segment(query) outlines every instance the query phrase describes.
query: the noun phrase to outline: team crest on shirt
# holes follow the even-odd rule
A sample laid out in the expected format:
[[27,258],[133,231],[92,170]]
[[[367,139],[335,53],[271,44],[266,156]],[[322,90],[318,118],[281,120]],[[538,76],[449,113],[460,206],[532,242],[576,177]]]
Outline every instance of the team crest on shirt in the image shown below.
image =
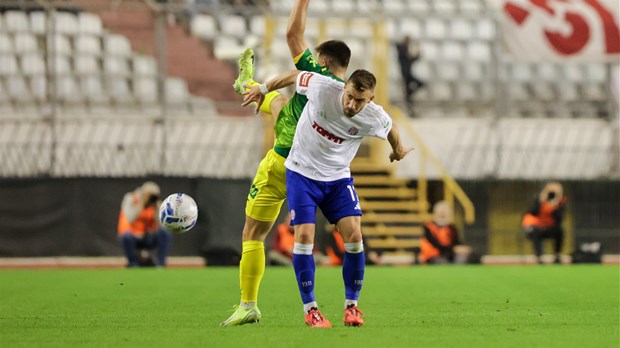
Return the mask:
[[352,127],[347,131],[348,133],[349,134],[353,136],[357,134],[358,134],[359,130],[357,128],[353,127]]

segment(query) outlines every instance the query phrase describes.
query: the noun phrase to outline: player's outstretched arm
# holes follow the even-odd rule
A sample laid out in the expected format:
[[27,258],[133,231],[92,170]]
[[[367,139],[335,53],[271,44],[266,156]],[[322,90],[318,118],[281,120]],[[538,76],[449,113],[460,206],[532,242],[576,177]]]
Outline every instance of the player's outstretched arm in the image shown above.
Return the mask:
[[402,160],[406,155],[414,149],[413,147],[406,148],[402,145],[399,132],[395,124],[393,124],[387,138],[392,148],[392,151],[389,156],[390,162]]
[[300,72],[299,70],[293,70],[279,75],[265,83],[261,85],[252,87],[244,93],[244,100],[242,104],[244,107],[256,101],[257,105],[256,113],[260,112],[259,111],[259,106],[262,102],[266,94],[272,91],[286,87],[295,83],[297,77]]
[[293,9],[289,17],[286,36],[287,42],[292,58],[296,58],[308,48],[308,44],[304,37],[306,26],[307,11],[309,0],[297,0]]

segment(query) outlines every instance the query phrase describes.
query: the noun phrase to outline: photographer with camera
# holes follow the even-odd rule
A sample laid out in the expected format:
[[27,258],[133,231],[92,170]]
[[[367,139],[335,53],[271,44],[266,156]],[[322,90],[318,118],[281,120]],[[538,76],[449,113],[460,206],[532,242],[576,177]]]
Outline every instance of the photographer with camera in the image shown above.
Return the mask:
[[543,246],[544,239],[554,239],[555,263],[561,263],[560,256],[564,233],[561,225],[565,206],[567,199],[563,192],[563,188],[561,184],[557,182],[549,182],[545,186],[535,201],[532,207],[527,211],[522,220],[522,227],[528,238],[532,241],[538,264],[543,264],[541,257]]
[[[166,259],[171,243],[172,235],[160,226],[158,216],[158,210],[160,203],[160,188],[156,183],[149,181],[132,191],[125,194],[122,201],[118,227],[118,235],[128,261],[127,267],[152,266],[158,266],[165,267],[166,263]],[[157,249],[157,258],[156,262],[151,258],[149,250]]]

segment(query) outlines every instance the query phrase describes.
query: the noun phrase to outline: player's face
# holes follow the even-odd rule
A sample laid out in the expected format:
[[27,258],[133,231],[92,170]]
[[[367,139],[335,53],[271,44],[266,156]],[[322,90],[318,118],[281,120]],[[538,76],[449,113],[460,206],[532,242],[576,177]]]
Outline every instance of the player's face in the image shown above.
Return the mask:
[[351,83],[345,85],[345,90],[343,98],[343,111],[346,116],[351,117],[355,116],[358,113],[374,98],[374,91],[370,90],[360,91],[353,87]]

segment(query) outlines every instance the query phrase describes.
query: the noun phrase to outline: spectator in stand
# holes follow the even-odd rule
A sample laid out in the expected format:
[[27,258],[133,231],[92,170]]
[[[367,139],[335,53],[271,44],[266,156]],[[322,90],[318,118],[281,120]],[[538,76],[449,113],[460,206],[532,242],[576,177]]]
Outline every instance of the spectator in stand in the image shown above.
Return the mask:
[[[166,267],[166,259],[171,243],[172,235],[160,226],[158,216],[158,208],[160,204],[160,189],[158,185],[150,180],[131,192],[126,193],[122,201],[118,225],[118,235],[123,247],[128,263],[126,267],[152,266]],[[157,259],[155,263],[150,256],[149,250],[157,249]]]
[[433,214],[432,221],[424,223],[424,234],[421,244],[421,252],[420,259],[422,263],[431,264],[444,264],[457,262],[458,263],[465,263],[471,251],[471,247],[460,245],[458,229],[453,225],[452,206],[446,201],[439,201],[433,207]]
[[405,98],[409,109],[409,113],[413,116],[413,109],[414,95],[416,91],[425,86],[424,82],[413,75],[412,68],[413,64],[420,58],[420,54],[419,49],[416,44],[416,49],[412,48],[412,41],[409,36],[405,36],[402,41],[396,44],[397,53],[403,81],[405,88]]
[[536,257],[538,263],[542,265],[543,240],[550,239],[554,240],[555,263],[561,263],[560,254],[564,237],[564,233],[561,225],[564,212],[564,208],[568,198],[563,193],[563,186],[558,182],[548,182],[533,203],[532,207],[527,211],[522,220],[522,227],[528,238],[532,241]]

